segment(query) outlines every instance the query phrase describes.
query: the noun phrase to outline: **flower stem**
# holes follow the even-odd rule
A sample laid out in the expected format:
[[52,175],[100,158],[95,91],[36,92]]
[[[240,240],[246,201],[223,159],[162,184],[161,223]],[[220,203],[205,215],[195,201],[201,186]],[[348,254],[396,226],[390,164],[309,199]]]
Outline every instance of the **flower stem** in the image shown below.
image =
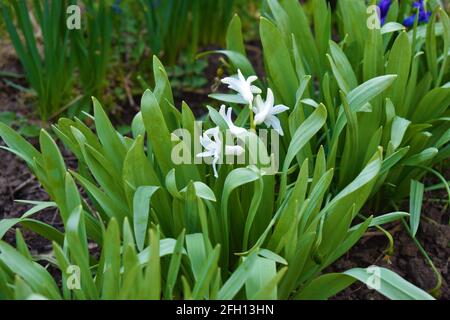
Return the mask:
[[250,111],[250,127],[252,130],[256,130],[256,126],[254,122],[254,117],[252,107],[250,103],[249,107]]

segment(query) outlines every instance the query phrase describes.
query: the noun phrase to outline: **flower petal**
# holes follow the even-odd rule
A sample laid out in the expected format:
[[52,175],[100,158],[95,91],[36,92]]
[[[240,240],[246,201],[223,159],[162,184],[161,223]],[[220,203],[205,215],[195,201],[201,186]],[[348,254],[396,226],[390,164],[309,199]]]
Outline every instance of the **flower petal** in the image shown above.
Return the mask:
[[279,135],[283,136],[284,134],[281,126],[280,121],[276,116],[271,115],[266,119],[265,123],[269,128],[272,127]]
[[276,105],[276,106],[272,108],[271,113],[271,114],[275,115],[286,111],[290,108],[284,105]]
[[258,77],[254,75],[249,77],[248,76],[247,81],[249,83],[251,83],[257,80],[258,78]]
[[216,168],[218,160],[219,160],[219,157],[215,157],[212,162],[213,169],[214,173],[214,175],[217,179],[218,175],[217,168]]
[[214,155],[214,151],[213,150],[210,150],[203,152],[196,155],[196,157],[200,158],[203,157],[210,157]]
[[239,156],[243,154],[245,151],[242,147],[238,145],[234,146],[227,146],[229,145],[225,146],[225,155],[235,155]]
[[264,103],[261,96],[259,95],[257,95],[255,99],[255,105],[254,109],[256,109],[256,111],[253,111],[257,113],[258,113],[262,111],[264,107]]
[[273,107],[274,103],[274,96],[272,90],[269,88],[268,87],[266,100],[265,104],[267,109],[269,109]]
[[254,85],[253,84],[250,88],[251,92],[254,94],[261,94],[262,92],[262,90],[258,87]]

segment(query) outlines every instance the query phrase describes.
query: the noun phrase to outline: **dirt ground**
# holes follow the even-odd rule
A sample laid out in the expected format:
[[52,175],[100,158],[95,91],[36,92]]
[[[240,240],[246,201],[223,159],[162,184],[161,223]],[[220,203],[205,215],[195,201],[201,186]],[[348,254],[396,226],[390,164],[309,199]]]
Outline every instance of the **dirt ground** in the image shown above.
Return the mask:
[[[389,268],[419,287],[428,290],[433,289],[437,282],[434,272],[400,221],[386,226],[386,229],[390,231],[394,238],[394,252],[392,256],[386,256],[385,251],[388,246],[388,240],[383,234],[371,232],[361,239],[346,255],[336,262],[328,271],[333,272],[344,271],[356,267],[367,267],[371,265],[376,265]],[[422,209],[422,217],[417,235],[418,240],[430,257],[442,277],[442,285],[439,298],[443,300],[450,300],[450,275],[449,271],[450,249],[450,231],[449,218],[450,212],[448,207],[444,206],[444,202],[448,197],[445,191],[426,192]],[[360,283],[356,283],[339,294],[334,299],[348,300],[373,299],[386,299],[382,296]],[[446,180],[450,179],[450,170],[446,170]],[[432,177],[425,179],[429,182],[437,183]],[[439,199],[444,201],[438,203],[432,199]]]

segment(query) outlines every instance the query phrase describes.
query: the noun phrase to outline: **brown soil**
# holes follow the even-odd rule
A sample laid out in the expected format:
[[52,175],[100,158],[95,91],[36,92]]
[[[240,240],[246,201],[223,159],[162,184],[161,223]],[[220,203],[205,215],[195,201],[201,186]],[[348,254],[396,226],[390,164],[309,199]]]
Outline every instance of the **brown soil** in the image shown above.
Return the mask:
[[[18,203],[14,200],[48,201],[50,196],[43,190],[24,162],[19,159],[14,155],[0,148],[0,220],[6,218],[16,218],[21,216],[33,206]],[[23,93],[13,88],[0,78],[0,112],[11,111],[16,113],[17,117],[21,117],[25,116],[31,123],[39,124],[40,122],[32,112],[32,108],[28,104],[30,101],[30,97]],[[45,239],[37,236],[33,233],[26,230],[22,230],[25,239],[33,253],[44,253],[51,250],[51,243]],[[4,45],[0,57],[2,70],[22,75],[23,71],[16,59],[10,52],[7,45]],[[48,209],[34,215],[33,218],[42,221],[51,225],[58,229],[62,229],[62,223],[59,215],[56,209]],[[15,241],[15,230],[11,230],[6,233],[5,238],[6,241],[13,244]],[[24,78],[14,79],[14,83],[26,87],[27,85]],[[29,141],[36,146],[39,143],[35,137]],[[0,146],[4,146],[4,142],[0,140]]]
[[[328,271],[333,272],[341,272],[356,267],[366,267],[373,265],[389,268],[419,287],[428,290],[433,289],[437,282],[435,274],[400,221],[385,227],[394,236],[394,252],[392,256],[385,255],[388,244],[387,238],[381,234],[374,236],[365,236],[343,257],[334,264]],[[448,197],[445,192],[427,193],[422,210],[422,217],[417,235],[418,240],[425,250],[442,276],[442,284],[439,299],[450,300],[450,276],[449,269],[450,249],[449,245],[450,241],[449,209],[442,204],[426,200],[430,198],[439,198],[444,200]],[[334,298],[339,300],[386,299],[375,291],[369,289],[360,283],[356,283],[339,294]]]
[[[206,105],[217,106],[220,102],[209,98],[208,95],[214,92],[226,92],[227,89],[225,85],[220,84],[220,78],[224,77],[226,67],[223,62],[224,56],[221,54],[210,54],[200,59],[206,59],[208,63],[203,73],[204,78],[207,80],[207,84],[200,88],[193,90],[187,90],[173,91],[175,105],[179,110],[183,101],[189,106],[197,118],[204,116],[207,112]],[[115,106],[117,107],[109,113],[112,122],[117,125],[130,124],[136,114],[139,110],[141,95],[139,94],[131,97]],[[247,55],[257,74],[260,79],[264,79],[265,75],[262,54],[262,46],[260,41],[253,40],[246,43]],[[200,52],[212,51],[222,49],[219,47],[213,46],[209,46],[200,50]]]

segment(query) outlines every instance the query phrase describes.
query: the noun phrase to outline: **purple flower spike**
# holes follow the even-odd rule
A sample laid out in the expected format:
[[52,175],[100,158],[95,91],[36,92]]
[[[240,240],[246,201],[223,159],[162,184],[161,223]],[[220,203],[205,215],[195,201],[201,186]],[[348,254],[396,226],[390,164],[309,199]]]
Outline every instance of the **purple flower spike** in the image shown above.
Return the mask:
[[[431,12],[427,11],[424,5],[424,0],[420,0],[413,3],[413,8],[415,8],[419,13],[418,18],[418,22],[421,23],[426,23],[428,22],[431,15]],[[413,27],[416,17],[416,13],[415,13],[406,18],[403,22],[404,25],[409,28]]]
[[378,4],[378,6],[380,10],[380,16],[381,24],[383,25],[385,22],[389,9],[391,5],[391,0],[380,0]]

